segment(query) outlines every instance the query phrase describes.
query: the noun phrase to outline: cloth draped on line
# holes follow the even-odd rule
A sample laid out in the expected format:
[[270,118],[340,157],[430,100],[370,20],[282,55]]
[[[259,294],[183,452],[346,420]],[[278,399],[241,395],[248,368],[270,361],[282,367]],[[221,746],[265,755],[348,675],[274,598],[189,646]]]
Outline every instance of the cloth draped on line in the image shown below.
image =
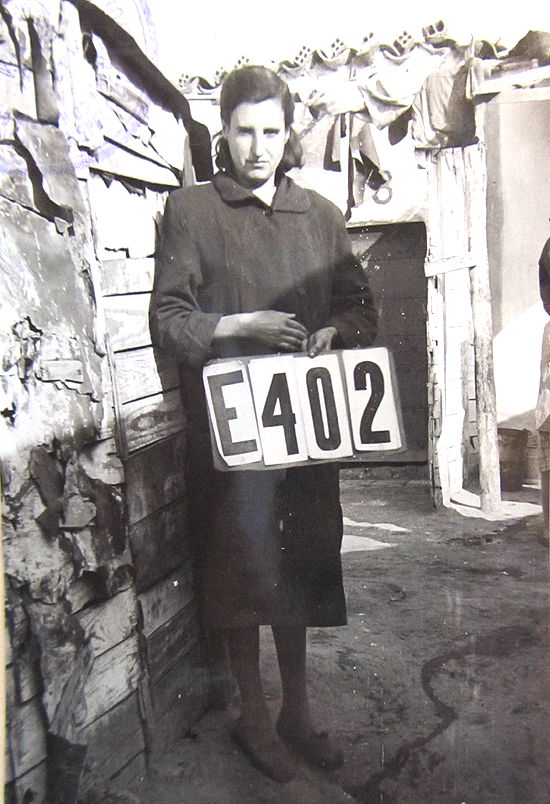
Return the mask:
[[[371,128],[388,129],[389,144],[397,144],[410,132],[411,145],[417,148],[428,149],[472,144],[476,140],[474,108],[469,92],[474,65],[479,59],[465,61],[466,50],[457,46],[433,47],[418,45],[398,60],[381,50],[374,53],[367,64],[354,60],[328,68],[326,63],[315,62],[305,71],[289,80],[292,92],[301,101],[298,105],[298,128],[305,154],[305,167],[340,172],[347,161],[349,175],[342,177],[347,186],[347,212],[371,198],[378,203],[385,203],[392,198],[391,165],[380,161]],[[308,99],[313,93],[324,90],[329,97],[336,97],[351,114],[323,114],[323,109],[308,109]],[[343,160],[342,147],[349,148],[349,160]],[[350,122],[347,131],[343,121]]]
[[322,626],[346,624],[340,553],[343,528],[336,465],[296,467],[282,470],[218,472],[214,470],[201,372],[205,362],[211,358],[268,353],[268,348],[250,339],[213,340],[214,331],[221,315],[270,309],[293,313],[310,333],[330,324],[338,330],[338,348],[371,345],[376,333],[377,315],[364,271],[352,253],[342,215],[332,203],[311,190],[302,189],[285,176],[280,181],[270,208],[226,174],[218,173],[210,183],[174,191],[168,199],[150,309],[150,325],[153,344],[166,350],[179,363],[183,398],[188,418],[186,467],[190,528],[196,561],[203,620],[211,628],[245,627],[260,624]]

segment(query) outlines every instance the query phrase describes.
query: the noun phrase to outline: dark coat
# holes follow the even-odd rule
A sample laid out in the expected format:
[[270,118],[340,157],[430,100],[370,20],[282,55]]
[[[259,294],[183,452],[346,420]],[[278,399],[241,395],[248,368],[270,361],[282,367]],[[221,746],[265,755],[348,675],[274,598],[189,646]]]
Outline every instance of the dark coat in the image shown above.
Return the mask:
[[216,175],[211,183],[173,191],[168,200],[150,310],[150,325],[153,343],[166,350],[181,366],[182,391],[188,416],[187,478],[191,531],[195,544],[204,618],[211,627],[243,627],[255,624],[303,625],[316,626],[345,624],[345,611],[340,556],[342,529],[337,466],[328,464],[278,470],[217,472],[213,467],[201,374],[203,364],[211,358],[267,353],[266,347],[249,339],[213,342],[213,334],[221,315],[270,309],[293,313],[310,333],[331,324],[338,330],[338,347],[370,346],[375,336],[377,316],[367,279],[351,248],[341,213],[331,202],[283,177],[270,208],[224,173]]
[[541,253],[539,261],[539,284],[540,294],[545,311],[550,315],[550,237],[546,242]]

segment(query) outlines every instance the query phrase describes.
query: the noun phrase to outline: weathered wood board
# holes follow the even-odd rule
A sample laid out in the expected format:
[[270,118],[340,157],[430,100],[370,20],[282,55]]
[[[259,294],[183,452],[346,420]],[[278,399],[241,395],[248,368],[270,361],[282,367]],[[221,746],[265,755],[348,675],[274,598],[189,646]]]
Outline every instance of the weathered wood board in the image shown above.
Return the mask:
[[197,643],[187,654],[185,662],[174,667],[158,682],[152,686],[152,694],[154,718],[154,741],[155,751],[161,751],[163,747],[172,743],[179,737],[183,737],[198,719],[206,704],[208,686],[201,644]]
[[40,796],[46,788],[47,780],[47,764],[45,760],[15,780],[14,785],[16,799],[18,802],[40,800]]
[[78,613],[77,617],[92,645],[94,657],[99,656],[130,637],[135,631],[137,627],[137,603],[134,589],[130,588],[116,595],[104,603],[84,610]]
[[168,439],[151,445],[130,456],[125,463],[126,483],[126,496],[128,515],[128,521],[130,526],[185,495],[184,463],[185,457],[185,436],[180,432]]
[[128,80],[111,66],[106,53],[105,54],[106,64],[101,63],[97,76],[97,88],[99,93],[134,116],[143,123],[147,124],[149,113],[149,102],[147,96],[141,91],[132,86]]
[[101,360],[101,392],[102,396],[100,409],[97,418],[98,439],[105,440],[114,438],[115,430],[114,403],[113,389],[110,371],[107,360]]
[[5,784],[13,779],[13,768],[11,760],[9,741],[9,726],[12,713],[16,706],[16,695],[14,675],[12,666],[7,666],[5,672],[5,689],[4,693],[5,697],[6,727],[6,739],[4,748],[5,758],[4,756],[5,780]]
[[77,578],[70,583],[67,589],[66,596],[67,600],[70,605],[72,614],[77,613],[97,598],[97,580],[86,575],[85,577]]
[[46,736],[42,711],[39,699],[36,697],[30,701],[20,706],[13,708],[9,715],[9,746],[14,777],[19,778],[46,759]]
[[129,538],[135,572],[136,586],[138,593],[148,588],[178,568],[189,556],[189,546],[186,498],[182,497],[167,506],[146,517],[130,527]]
[[11,664],[13,660],[13,654],[10,636],[7,623],[4,628],[4,635],[5,657],[5,665],[7,666]]
[[148,637],[146,649],[148,673],[152,684],[156,684],[172,668],[182,664],[185,656],[195,645],[199,638],[200,631],[198,623],[196,606],[192,602]]
[[121,402],[125,403],[171,390],[179,387],[179,378],[177,365],[162,352],[151,347],[122,352],[116,355],[115,362],[117,373],[120,398]]
[[145,740],[139,710],[137,693],[132,693],[130,696],[78,733],[78,742],[88,746],[82,780],[82,792],[95,785],[103,785],[123,767],[145,750]]
[[147,765],[146,752],[141,752],[125,766],[118,771],[112,778],[113,782],[121,789],[128,789],[134,784],[136,779],[140,779],[144,777],[148,769]]
[[86,703],[86,717],[81,727],[88,725],[125,699],[132,693],[136,691],[140,672],[140,665],[138,639],[136,634],[95,658],[90,675],[84,686],[84,696]]
[[[489,355],[492,345],[492,327],[486,322],[490,312],[486,259],[486,215],[484,150],[482,145],[473,145],[466,148],[450,148],[429,155],[427,161],[429,191],[428,250],[427,270],[429,293],[428,327],[431,362],[429,379],[433,406],[430,412],[430,459],[434,468],[433,475],[440,490],[437,502],[449,503],[451,495],[462,489],[471,458],[477,463],[479,454],[483,509],[489,510],[498,498],[498,455],[495,462],[496,425],[492,365]],[[469,403],[473,369],[472,363],[474,339],[476,346],[478,404],[473,421],[473,408]],[[484,400],[490,413],[481,423],[479,402]],[[484,311],[476,316],[476,304]],[[479,292],[479,276],[484,288]],[[477,451],[481,441],[485,446]]]
[[[6,631],[7,799],[11,803],[47,801],[47,755],[60,760],[51,738],[76,739],[87,748],[85,781],[103,790],[114,776],[122,786],[146,771],[146,683],[140,643],[136,589],[129,578],[131,561],[127,520],[121,523],[114,558],[100,541],[115,534],[104,532],[81,488],[67,486],[64,533],[75,549],[60,550],[58,539],[41,531],[36,519],[65,489],[48,502],[29,465],[29,451],[38,444],[53,457],[64,477],[77,477],[121,501],[125,481],[121,457],[128,454],[124,425],[128,426],[130,451],[158,441],[157,476],[146,478],[146,466],[137,472],[142,491],[129,491],[136,524],[134,543],[143,538],[141,561],[150,583],[173,572],[158,611],[147,609],[157,676],[174,668],[194,645],[197,625],[188,606],[192,593],[189,565],[178,575],[178,565],[187,558],[182,417],[176,368],[152,352],[146,316],[153,280],[159,218],[168,189],[179,185],[189,144],[179,113],[187,103],[141,52],[135,52],[132,76],[124,75],[129,62],[115,65],[97,30],[95,13],[84,21],[74,3],[33,0],[29,3],[12,3],[0,21],[1,88],[0,155],[6,171],[0,182],[4,245],[0,283],[8,316],[3,323],[5,363],[10,373],[5,418],[9,513],[4,540],[6,570],[14,579],[7,602],[8,626]],[[39,608],[78,613],[68,630],[48,629],[37,613]],[[172,111],[157,107],[145,88],[142,67],[158,93],[172,89]],[[114,37],[126,34],[107,11],[99,13]],[[87,636],[85,657],[71,650],[82,636],[77,619]],[[105,601],[105,591],[125,590]],[[110,79],[96,81],[104,66]],[[57,528],[55,508],[50,525]]]
[[18,703],[24,703],[30,700],[40,693],[40,683],[37,677],[32,657],[25,653],[20,653],[17,658],[13,666],[13,671]]
[[124,294],[150,292],[153,286],[154,266],[154,257],[149,257],[138,259],[123,258],[104,259],[100,261],[101,288],[103,296],[120,295]]
[[122,148],[118,147],[113,143],[107,142],[104,146],[96,149],[94,161],[91,166],[98,170],[129,178],[133,178],[156,185],[176,187],[180,187],[180,181],[173,170],[167,167],[163,167],[150,159],[142,158]]
[[112,347],[115,352],[122,350],[133,349],[151,345],[148,321],[148,313],[150,294],[146,293],[112,296],[104,298],[104,305],[107,330],[110,336]]
[[2,170],[0,173],[0,196],[35,210],[34,196],[32,184],[28,175],[27,165],[25,161],[16,151],[12,144],[6,143],[0,143],[0,162],[2,165]]
[[2,109],[18,112],[29,117],[36,117],[36,106],[33,75],[31,71],[27,69],[23,69],[20,71],[17,65],[13,65],[3,64],[0,100]]
[[191,561],[188,560],[169,576],[156,584],[151,588],[139,595],[142,614],[142,633],[148,639],[156,630],[164,625],[189,604],[193,596],[192,572]]
[[[93,212],[97,256],[102,261],[119,255],[113,252],[122,251],[132,259],[150,258],[155,252],[157,236],[155,222],[158,212],[162,209],[165,192],[147,189],[140,193],[131,192],[121,181],[112,180],[112,174],[107,182],[100,175],[92,174],[88,183]],[[126,159],[130,173],[138,163],[142,163],[158,177],[158,171],[173,176],[173,172],[155,165],[150,161],[136,157],[109,143],[105,143],[102,149],[105,158],[112,154],[111,163],[112,171],[107,166],[107,158],[103,160],[102,167],[106,172],[117,175],[117,161],[122,169]],[[147,177],[143,177],[143,181],[147,182]]]
[[177,119],[173,114],[153,104],[150,108],[149,126],[153,133],[151,141],[152,146],[166,162],[177,169],[182,170],[184,162],[184,152],[187,135],[182,121]]
[[179,389],[127,403],[122,408],[123,425],[126,436],[126,444],[129,453],[180,432],[185,428],[186,420],[181,401]]
[[99,96],[96,89],[96,78],[93,66],[83,57],[82,36],[78,9],[71,4],[63,3],[61,16],[64,35],[54,37],[52,43],[52,51],[55,75],[55,86],[60,105],[60,125],[67,135],[73,137],[80,147],[91,150],[103,143],[103,136],[99,113],[100,109]]

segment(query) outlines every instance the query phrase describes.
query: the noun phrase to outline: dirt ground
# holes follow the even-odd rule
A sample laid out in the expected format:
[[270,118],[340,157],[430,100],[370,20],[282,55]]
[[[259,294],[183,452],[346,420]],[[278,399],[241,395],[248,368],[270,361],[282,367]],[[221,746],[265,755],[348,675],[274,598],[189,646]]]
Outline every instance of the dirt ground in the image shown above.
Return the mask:
[[[540,509],[534,504],[507,503],[494,521],[448,509],[433,511],[427,482],[408,479],[372,480],[367,470],[344,470],[341,482],[345,524],[343,555],[349,622],[347,628],[309,629],[309,674],[312,703],[319,727],[331,731],[345,753],[345,765],[339,772],[314,772],[302,764],[297,778],[284,786],[271,781],[253,768],[231,741],[226,730],[235,712],[210,712],[172,750],[151,764],[150,774],[117,800],[150,804],[351,804],[545,804],[550,801],[550,665],[548,659],[548,550],[536,539],[541,526]],[[269,629],[262,629],[262,660],[266,694],[275,717],[281,699],[273,644]],[[517,500],[536,503],[538,491],[524,487]]]

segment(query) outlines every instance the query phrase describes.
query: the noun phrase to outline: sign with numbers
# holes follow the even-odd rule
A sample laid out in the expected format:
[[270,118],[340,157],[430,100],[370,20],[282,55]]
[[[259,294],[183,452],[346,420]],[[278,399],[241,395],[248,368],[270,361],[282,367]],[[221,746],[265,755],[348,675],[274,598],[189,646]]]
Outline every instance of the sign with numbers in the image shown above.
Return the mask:
[[303,353],[257,357],[244,357],[213,361],[204,367],[203,376],[209,414],[215,466],[220,469],[260,469],[332,461],[368,460],[369,453],[390,454],[404,449],[403,430],[394,368],[390,352],[382,346],[365,349],[334,351],[311,358]]

